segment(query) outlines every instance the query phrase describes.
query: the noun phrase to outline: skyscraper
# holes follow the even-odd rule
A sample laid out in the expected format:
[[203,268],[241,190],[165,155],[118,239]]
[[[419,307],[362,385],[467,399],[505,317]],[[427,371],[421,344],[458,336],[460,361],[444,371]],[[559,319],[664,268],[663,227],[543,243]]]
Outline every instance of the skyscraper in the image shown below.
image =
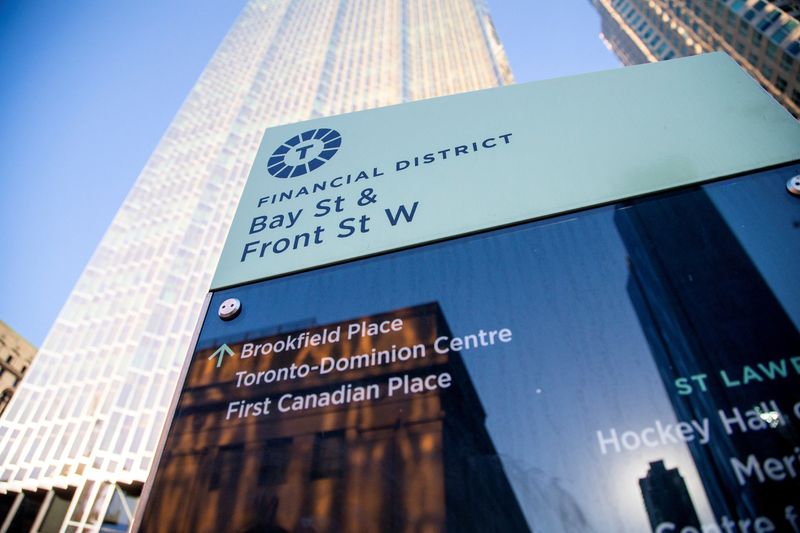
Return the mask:
[[662,459],[651,463],[646,477],[638,479],[648,517],[653,531],[657,530],[658,525],[664,522],[670,522],[676,525],[676,529],[689,527],[700,528],[699,520],[684,480],[677,468],[667,469]]
[[727,52],[770,93],[796,117],[800,116],[800,2],[789,0],[591,0],[601,16],[602,24],[601,37],[609,48],[627,65],[665,60],[717,50]]
[[310,118],[511,83],[512,76],[483,0],[325,0],[253,0],[248,3],[197,82],[131,190],[48,335],[27,379],[0,420],[0,497],[0,530],[58,531],[65,519],[71,531],[103,523],[118,524],[130,518],[141,482],[145,480],[196,320],[242,187],[266,127]]

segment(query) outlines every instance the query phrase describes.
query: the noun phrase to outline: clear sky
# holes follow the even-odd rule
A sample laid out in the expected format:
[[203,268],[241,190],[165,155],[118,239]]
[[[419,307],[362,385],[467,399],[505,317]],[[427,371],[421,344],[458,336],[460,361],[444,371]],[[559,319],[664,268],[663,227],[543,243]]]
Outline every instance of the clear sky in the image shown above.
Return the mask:
[[[0,317],[36,345],[40,345],[103,234],[153,149],[245,2],[241,0],[152,0],[109,2],[38,0],[0,0],[0,225]],[[599,42],[599,17],[588,0],[488,0],[496,26],[518,83],[619,67],[619,61]]]

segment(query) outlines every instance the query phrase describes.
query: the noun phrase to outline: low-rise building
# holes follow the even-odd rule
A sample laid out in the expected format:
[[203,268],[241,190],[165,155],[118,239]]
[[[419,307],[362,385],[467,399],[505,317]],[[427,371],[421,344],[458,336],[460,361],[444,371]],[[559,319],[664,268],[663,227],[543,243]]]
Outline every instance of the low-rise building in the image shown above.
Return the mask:
[[4,322],[0,320],[0,413],[2,413],[12,397],[17,386],[30,366],[37,352],[37,348],[30,343]]

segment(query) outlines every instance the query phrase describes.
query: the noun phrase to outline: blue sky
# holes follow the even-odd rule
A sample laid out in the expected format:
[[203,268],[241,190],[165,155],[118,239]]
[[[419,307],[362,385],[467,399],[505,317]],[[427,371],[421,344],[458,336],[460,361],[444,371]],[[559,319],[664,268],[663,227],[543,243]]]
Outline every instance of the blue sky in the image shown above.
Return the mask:
[[[39,0],[0,0],[0,154],[0,227],[2,231],[0,271],[0,318],[39,346],[133,182],[207,62],[244,4],[244,0],[192,0],[103,2]],[[518,83],[619,67],[619,63],[598,39],[600,20],[588,0],[535,1],[513,0],[489,0],[495,23]]]

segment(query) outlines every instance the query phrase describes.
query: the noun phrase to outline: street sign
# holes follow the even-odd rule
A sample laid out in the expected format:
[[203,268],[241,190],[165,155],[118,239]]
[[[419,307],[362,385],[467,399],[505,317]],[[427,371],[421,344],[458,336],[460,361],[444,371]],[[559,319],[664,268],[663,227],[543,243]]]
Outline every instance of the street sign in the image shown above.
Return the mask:
[[267,133],[237,213],[187,361],[133,529],[140,532],[496,531],[527,532],[653,531],[690,533],[717,531],[797,531],[800,523],[800,332],[800,199],[786,188],[800,172],[800,127],[727,58],[712,56],[467,95],[281,127]]
[[715,54],[451,96],[271,128],[267,130],[250,173],[212,284],[213,290],[373,254],[563,212],[796,160],[800,155],[800,125],[725,54]]

